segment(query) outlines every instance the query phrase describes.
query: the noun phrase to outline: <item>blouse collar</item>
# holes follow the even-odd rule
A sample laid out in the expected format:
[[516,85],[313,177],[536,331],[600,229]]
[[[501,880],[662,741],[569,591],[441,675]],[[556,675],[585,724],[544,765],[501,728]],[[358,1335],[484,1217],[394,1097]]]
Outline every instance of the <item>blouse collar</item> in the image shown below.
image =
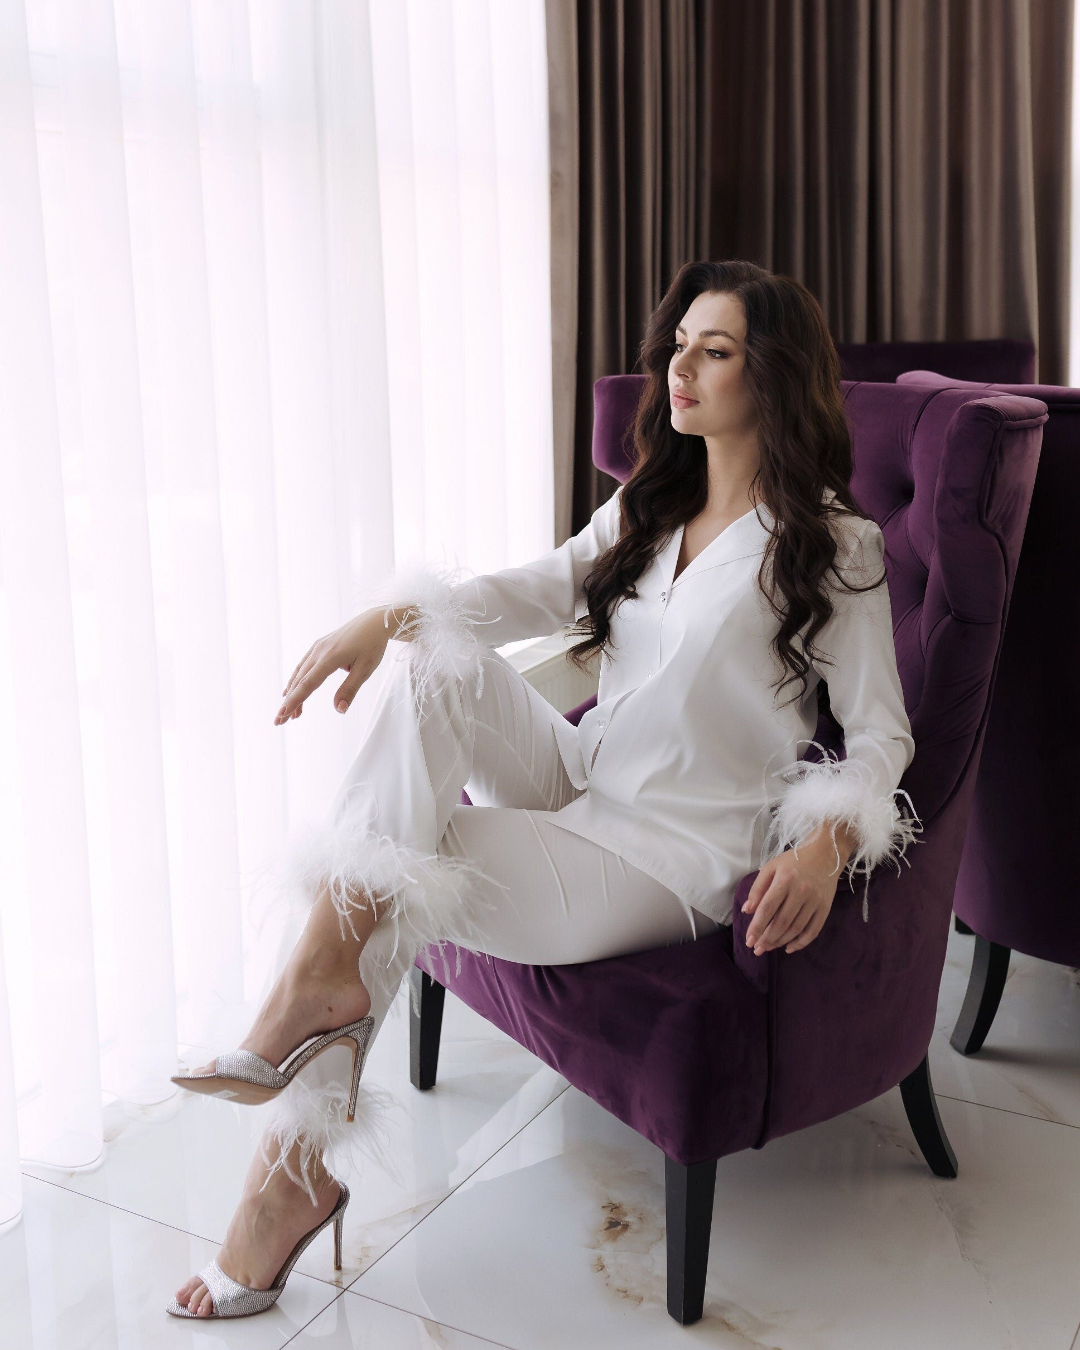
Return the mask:
[[775,519],[765,504],[760,503],[728,526],[697,554],[676,579],[674,573],[685,529],[685,524],[678,525],[666,544],[657,552],[657,560],[666,588],[678,587],[685,578],[711,568],[745,557],[763,553],[771,532]]

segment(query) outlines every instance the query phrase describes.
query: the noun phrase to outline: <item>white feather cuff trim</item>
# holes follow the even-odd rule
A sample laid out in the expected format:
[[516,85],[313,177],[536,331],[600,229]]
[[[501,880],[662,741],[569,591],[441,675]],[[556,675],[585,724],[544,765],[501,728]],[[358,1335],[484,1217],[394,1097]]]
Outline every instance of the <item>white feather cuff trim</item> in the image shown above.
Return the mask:
[[335,1178],[360,1171],[364,1162],[372,1161],[392,1177],[397,1177],[392,1134],[386,1122],[391,1112],[402,1105],[387,1089],[360,1081],[353,1122],[347,1122],[348,1080],[310,1085],[299,1074],[269,1107],[259,1151],[269,1170],[264,1186],[276,1170],[283,1170],[295,1184],[305,1190],[313,1205],[317,1203],[314,1181],[314,1166],[319,1160]]
[[389,962],[393,961],[402,942],[417,950],[430,944],[461,943],[482,947],[485,932],[476,919],[479,908],[492,909],[498,902],[484,896],[486,886],[510,889],[484,872],[472,859],[428,854],[372,830],[345,810],[333,823],[297,836],[290,845],[285,866],[287,888],[313,904],[323,884],[327,887],[344,935],[346,925],[356,937],[351,915],[375,900],[379,923],[393,923],[395,941]]
[[[461,973],[461,946],[483,952],[481,912],[504,902],[490,897],[489,888],[508,889],[468,858],[431,855],[373,831],[360,817],[345,808],[332,823],[319,828],[303,827],[285,848],[283,868],[284,898],[294,907],[310,906],[325,885],[337,912],[343,937],[347,929],[355,935],[354,915],[374,902],[378,920],[360,955],[359,972],[371,997],[377,1030],[395,1002],[397,992],[421,949],[434,944],[448,972],[445,942],[457,945],[457,975]],[[336,1176],[367,1158],[393,1174],[391,1139],[384,1119],[396,1100],[384,1089],[361,1083],[354,1123],[346,1123],[347,1077],[324,1081],[320,1070],[313,1086],[298,1077],[275,1099],[267,1124],[262,1155],[272,1171],[281,1168],[314,1199],[312,1162],[321,1156]],[[348,1057],[343,1050],[338,1058],[343,1071]],[[277,1144],[272,1158],[269,1143]]]
[[477,629],[496,620],[479,618],[467,600],[468,588],[456,582],[457,570],[432,563],[422,563],[398,569],[381,582],[360,592],[357,598],[358,608],[382,610],[384,626],[390,626],[390,611],[412,608],[416,617],[403,629],[404,636],[397,640],[409,642],[418,705],[429,695],[437,695],[451,680],[473,680],[476,686],[475,693],[479,699],[483,688],[482,658],[484,647]]
[[[861,760],[840,760],[814,741],[825,758],[820,763],[802,760],[778,773],[788,785],[776,807],[762,847],[761,864],[787,849],[798,849],[826,823],[836,850],[835,830],[840,824],[848,827],[857,840],[844,870],[852,882],[860,872],[865,878],[863,918],[868,919],[867,896],[870,872],[886,860],[898,865],[922,828],[907,792],[898,788],[889,796],[878,792],[869,766]],[[895,798],[906,798],[911,815],[902,814]]]

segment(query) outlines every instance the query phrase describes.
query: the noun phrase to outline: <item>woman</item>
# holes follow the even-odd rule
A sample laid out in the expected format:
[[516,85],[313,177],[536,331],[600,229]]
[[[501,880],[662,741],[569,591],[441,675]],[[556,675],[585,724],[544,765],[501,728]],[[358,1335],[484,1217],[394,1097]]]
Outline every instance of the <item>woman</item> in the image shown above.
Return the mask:
[[[350,1124],[366,1049],[421,945],[443,940],[510,961],[549,965],[595,960],[688,940],[731,923],[733,894],[744,874],[761,867],[745,906],[753,952],[804,950],[826,923],[838,882],[902,857],[919,824],[898,809],[899,783],[914,750],[896,665],[881,532],[851,498],[852,450],[842,403],[838,359],[818,303],[801,284],[744,261],[684,265],[650,321],[641,356],[648,378],[636,418],[634,471],[580,533],[537,562],[452,585],[435,567],[397,574],[372,607],[311,648],[291,676],[276,725],[299,716],[305,700],[337,669],[349,671],[334,700],[343,712],[396,640],[404,659],[390,663],[363,745],[336,799],[327,828],[294,845],[289,877],[312,907],[302,936],[241,1049],[176,1082],[241,1100],[278,1100],[219,1257],[178,1289],[174,1315],[234,1316],[271,1306],[308,1238],[333,1221],[338,1240],[348,1191],[333,1178],[324,1154],[351,1142],[375,1148],[377,1117]],[[601,651],[599,702],[575,728],[493,649],[576,621],[581,640],[570,653],[578,664]],[[845,736],[846,759],[800,760],[817,724],[822,679]]]

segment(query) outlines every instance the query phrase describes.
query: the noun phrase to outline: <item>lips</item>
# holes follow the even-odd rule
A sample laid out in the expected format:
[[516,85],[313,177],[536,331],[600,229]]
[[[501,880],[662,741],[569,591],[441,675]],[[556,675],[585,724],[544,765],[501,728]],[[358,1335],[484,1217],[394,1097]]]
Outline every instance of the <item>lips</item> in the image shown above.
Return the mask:
[[696,405],[698,401],[676,393],[672,393],[672,401],[675,406],[683,408]]

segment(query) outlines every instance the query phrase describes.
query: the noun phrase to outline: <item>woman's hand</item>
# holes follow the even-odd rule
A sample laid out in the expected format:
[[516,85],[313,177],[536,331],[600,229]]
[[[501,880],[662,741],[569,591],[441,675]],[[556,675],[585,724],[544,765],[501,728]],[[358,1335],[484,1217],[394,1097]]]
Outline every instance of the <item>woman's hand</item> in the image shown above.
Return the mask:
[[294,671],[284,691],[284,701],[273,723],[278,725],[301,714],[304,700],[335,670],[344,669],[350,673],[335,695],[334,703],[339,712],[346,712],[360,687],[380,665],[388,642],[395,637],[408,641],[408,634],[399,626],[409,610],[390,611],[388,625],[384,625],[382,608],[366,611],[337,630],[313,644]]
[[786,953],[792,953],[806,946],[818,936],[831,910],[839,877],[856,843],[845,826],[837,825],[835,849],[826,824],[796,852],[790,849],[769,860],[759,871],[742,910],[754,916],[747,930],[746,943],[759,955],[784,945]]

